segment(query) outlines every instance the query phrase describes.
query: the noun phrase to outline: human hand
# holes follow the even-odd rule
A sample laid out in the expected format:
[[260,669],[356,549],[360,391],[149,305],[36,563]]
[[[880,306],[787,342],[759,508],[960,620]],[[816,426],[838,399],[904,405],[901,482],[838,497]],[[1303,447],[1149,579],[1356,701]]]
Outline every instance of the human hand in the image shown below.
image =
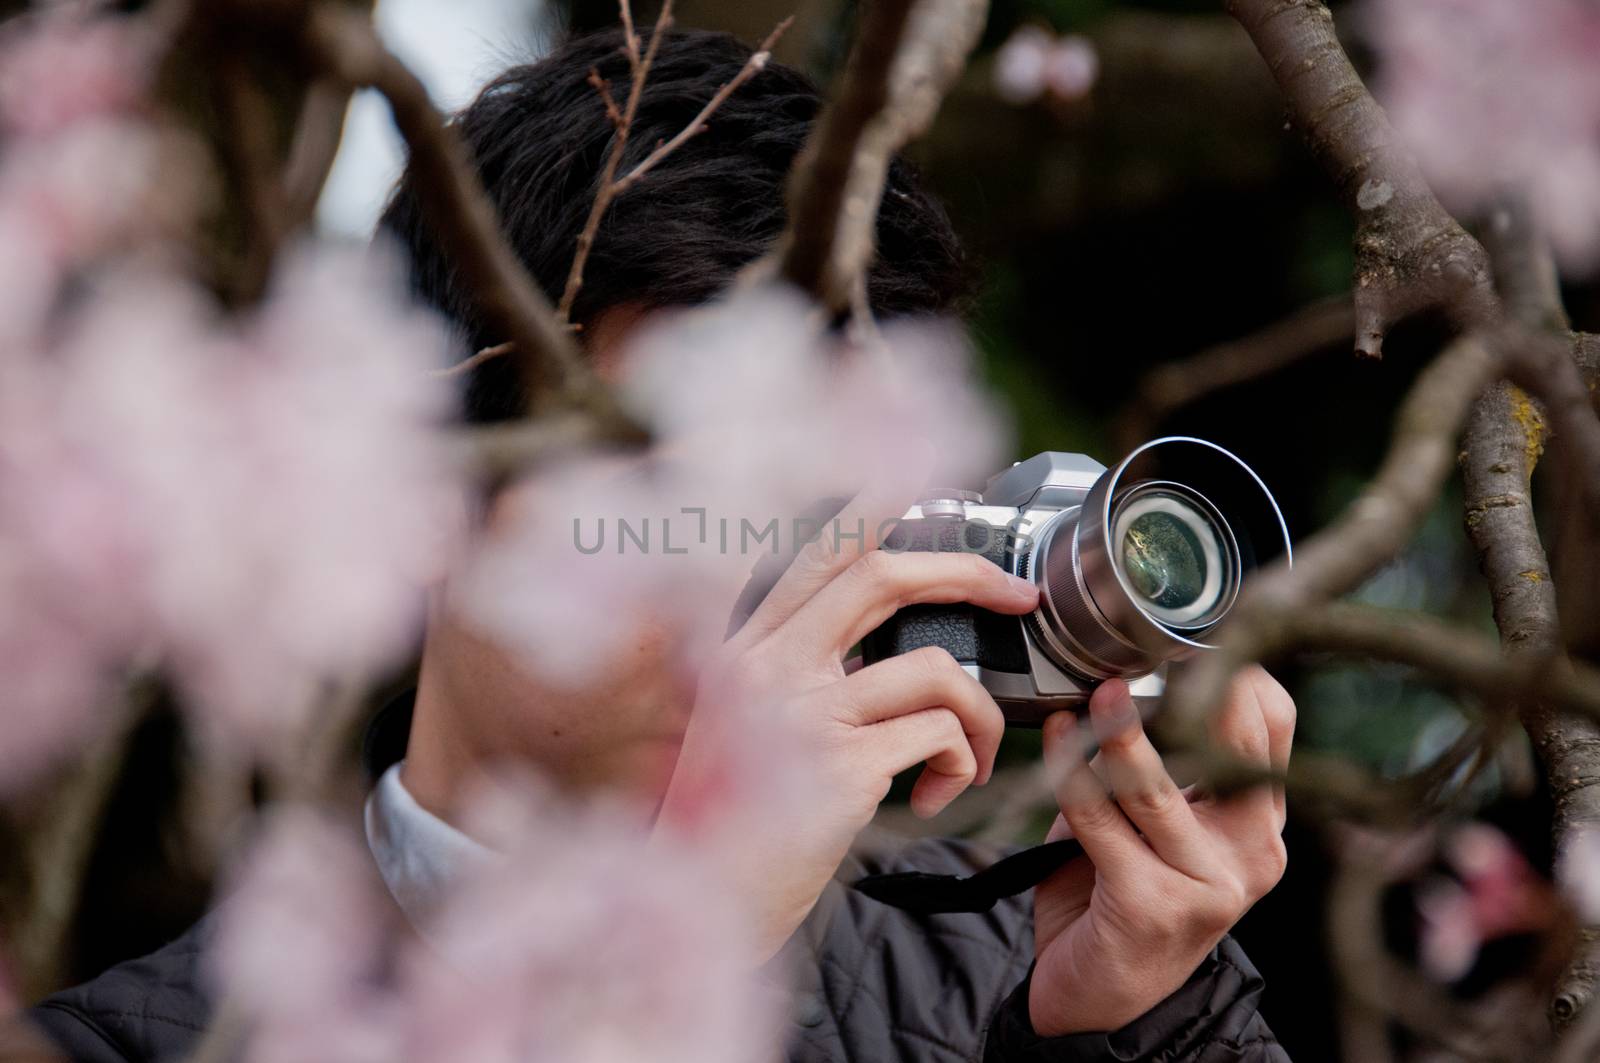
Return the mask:
[[[1049,838],[1076,836],[1086,853],[1037,887],[1035,903],[1036,965],[1030,986],[1029,1011],[1035,1031],[1042,1036],[1118,1028],[1134,1020],[1178,989],[1240,917],[1280,880],[1287,861],[1281,834],[1286,815],[1283,788],[1260,786],[1228,798],[1189,798],[1176,786],[1145,733],[1127,684],[1113,679],[1101,685],[1090,698],[1089,719],[1101,752],[1086,765],[1075,717],[1057,712],[1044,723],[1044,754],[1055,778],[1060,813]],[[1261,668],[1249,668],[1235,677],[1221,710],[1209,723],[1212,744],[1235,757],[1280,771],[1288,764],[1296,710],[1286,691]]]
[[[701,676],[696,703],[658,822],[668,823],[696,815],[695,803],[722,752],[715,729],[732,714],[753,713],[800,756],[809,800],[779,803],[751,836],[741,837],[735,859],[736,888],[753,902],[765,953],[777,951],[810,911],[858,832],[868,824],[896,774],[921,763],[925,766],[910,796],[916,813],[931,817],[971,784],[987,782],[1004,727],[1003,715],[985,688],[942,648],[926,648],[884,660],[847,674],[843,659],[851,646],[901,608],[912,604],[968,602],[993,611],[1020,615],[1035,608],[1038,589],[975,554],[842,550],[826,536],[809,544]],[[904,512],[864,493],[840,511],[838,528],[879,528],[885,516]]]

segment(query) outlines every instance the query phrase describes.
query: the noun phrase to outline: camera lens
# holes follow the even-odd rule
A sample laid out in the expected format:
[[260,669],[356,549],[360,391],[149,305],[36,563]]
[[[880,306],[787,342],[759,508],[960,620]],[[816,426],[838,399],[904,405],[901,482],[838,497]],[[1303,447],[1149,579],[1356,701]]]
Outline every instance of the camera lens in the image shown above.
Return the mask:
[[1124,500],[1114,520],[1113,542],[1117,543],[1120,564],[1130,588],[1155,620],[1172,627],[1186,628],[1214,623],[1213,613],[1231,584],[1227,550],[1214,520],[1188,500],[1171,491],[1155,489]]
[[1149,442],[1094,480],[1077,507],[1064,507],[1042,526],[1022,567],[1041,587],[1040,609],[1028,626],[1047,658],[1072,675],[1103,678],[1146,674],[1160,664],[1207,648],[1206,637],[1235,604],[1246,573],[1291,553],[1288,535],[1275,502],[1257,476],[1236,457],[1216,445],[1186,437],[1169,437]]

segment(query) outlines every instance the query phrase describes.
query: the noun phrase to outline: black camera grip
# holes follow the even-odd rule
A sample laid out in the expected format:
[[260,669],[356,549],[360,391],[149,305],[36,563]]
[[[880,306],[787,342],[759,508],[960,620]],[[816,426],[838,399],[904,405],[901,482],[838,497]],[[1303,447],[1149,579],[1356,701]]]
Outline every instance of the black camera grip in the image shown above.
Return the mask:
[[[1020,618],[998,614],[963,603],[910,606],[900,610],[862,640],[862,655],[866,664],[929,646],[941,646],[961,663],[1004,672],[1025,672],[1029,669]],[[898,552],[969,552],[1010,571],[1012,537],[1006,529],[983,522],[946,518],[903,520],[885,540],[882,548]]]

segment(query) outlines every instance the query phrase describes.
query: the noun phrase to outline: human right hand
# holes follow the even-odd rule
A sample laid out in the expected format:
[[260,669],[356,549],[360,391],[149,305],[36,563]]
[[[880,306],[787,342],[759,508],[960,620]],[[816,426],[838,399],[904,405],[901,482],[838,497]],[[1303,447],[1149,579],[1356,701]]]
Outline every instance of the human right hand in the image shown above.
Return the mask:
[[[754,904],[763,959],[777,951],[805,918],[858,834],[870,821],[895,775],[920,763],[925,766],[911,794],[912,810],[932,817],[972,783],[987,782],[1004,727],[1003,715],[988,692],[943,648],[931,647],[892,657],[847,674],[844,658],[850,647],[901,608],[912,604],[968,602],[991,611],[1020,615],[1036,608],[1037,588],[973,553],[888,552],[875,548],[839,549],[836,538],[826,535],[806,546],[748,621],[724,646],[700,678],[696,706],[657,822],[667,824],[699,815],[697,806],[724,750],[715,730],[733,714],[754,712],[803,759],[806,800],[775,803],[761,829],[739,839],[734,886]],[[874,529],[904,511],[865,491],[841,510],[836,527]]]

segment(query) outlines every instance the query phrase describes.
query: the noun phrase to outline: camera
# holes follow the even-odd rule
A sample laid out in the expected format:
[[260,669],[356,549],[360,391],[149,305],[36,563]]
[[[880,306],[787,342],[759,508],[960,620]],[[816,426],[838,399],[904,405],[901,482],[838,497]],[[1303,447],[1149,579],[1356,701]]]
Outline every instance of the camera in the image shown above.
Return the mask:
[[1037,726],[1052,712],[1083,706],[1099,680],[1125,677],[1136,700],[1156,699],[1164,689],[1164,665],[1208,648],[1204,638],[1228,614],[1249,571],[1292,554],[1287,528],[1271,494],[1253,470],[1224,448],[1196,438],[1168,437],[1143,444],[1110,470],[1085,454],[1038,453],[990,479],[982,493],[935,490],[911,508],[882,544],[883,550],[968,551],[1038,585],[1039,608],[1024,617],[998,614],[966,604],[909,606],[864,638],[861,649],[867,663],[926,646],[943,646],[985,685],[1012,725]]

